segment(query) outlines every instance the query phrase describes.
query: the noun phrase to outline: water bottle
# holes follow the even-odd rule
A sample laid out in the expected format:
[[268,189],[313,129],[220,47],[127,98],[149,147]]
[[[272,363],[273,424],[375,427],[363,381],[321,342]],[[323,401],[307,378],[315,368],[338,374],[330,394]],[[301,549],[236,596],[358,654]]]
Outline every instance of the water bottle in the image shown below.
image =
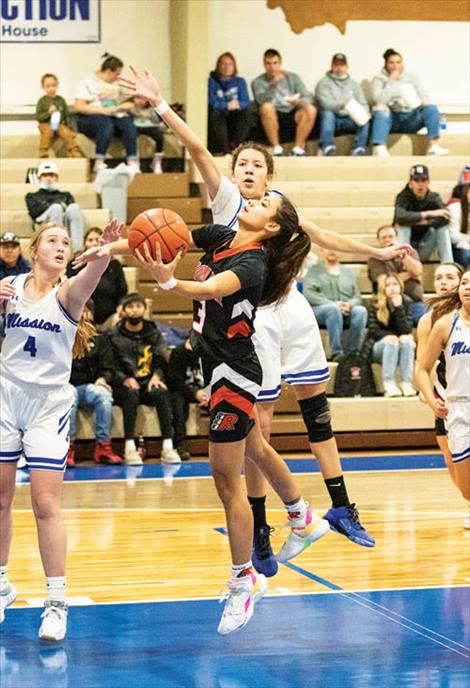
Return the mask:
[[441,131],[446,131],[447,129],[447,120],[445,115],[441,115],[440,118],[440,127]]
[[137,445],[137,450],[142,460],[145,460],[147,452],[147,450],[145,444],[144,438],[141,434],[138,438]]

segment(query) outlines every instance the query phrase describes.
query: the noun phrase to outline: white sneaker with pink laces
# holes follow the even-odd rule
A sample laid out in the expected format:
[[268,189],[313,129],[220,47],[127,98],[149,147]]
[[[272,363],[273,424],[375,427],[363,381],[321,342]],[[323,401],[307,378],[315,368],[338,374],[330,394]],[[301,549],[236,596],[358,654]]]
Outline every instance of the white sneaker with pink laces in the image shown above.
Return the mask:
[[301,553],[311,544],[327,533],[329,529],[329,523],[313,512],[312,508],[308,506],[304,517],[289,517],[287,525],[290,527],[291,531],[285,542],[276,557],[279,562],[285,562],[295,557]]
[[225,606],[218,629],[218,633],[223,634],[228,634],[244,627],[252,617],[255,603],[259,601],[266,593],[268,586],[267,581],[264,575],[258,573],[253,567],[248,574],[240,578],[231,579],[227,583],[227,590],[222,597],[220,601],[225,601]]

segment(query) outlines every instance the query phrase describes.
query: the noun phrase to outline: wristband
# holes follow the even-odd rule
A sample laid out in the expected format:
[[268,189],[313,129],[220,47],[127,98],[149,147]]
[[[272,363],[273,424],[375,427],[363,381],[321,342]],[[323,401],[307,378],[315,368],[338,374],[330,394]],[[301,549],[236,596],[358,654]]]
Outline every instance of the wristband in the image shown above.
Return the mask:
[[169,290],[173,289],[176,285],[177,284],[177,280],[173,275],[169,280],[163,283],[159,283],[160,288],[164,290]]
[[161,103],[154,108],[156,113],[160,116],[161,116],[167,112],[171,109],[169,104],[164,100],[162,100]]

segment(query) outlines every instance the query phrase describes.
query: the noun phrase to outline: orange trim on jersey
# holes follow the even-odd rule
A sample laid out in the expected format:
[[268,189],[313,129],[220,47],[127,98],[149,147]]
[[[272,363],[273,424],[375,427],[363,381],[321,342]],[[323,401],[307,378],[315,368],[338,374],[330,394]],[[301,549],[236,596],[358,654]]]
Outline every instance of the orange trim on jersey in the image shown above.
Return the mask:
[[240,321],[230,326],[227,330],[227,338],[230,339],[234,337],[238,334],[245,337],[251,336],[252,330],[249,325],[246,321]]
[[218,404],[224,401],[229,403],[236,408],[244,412],[250,419],[254,419],[253,409],[254,403],[237,393],[231,390],[223,384],[215,393],[211,394],[210,403],[210,411]]
[[260,242],[252,242],[252,243],[244,245],[234,247],[223,250],[223,246],[215,250],[213,256],[213,261],[215,262],[229,257],[245,251],[256,249],[258,250],[263,248],[263,244]]

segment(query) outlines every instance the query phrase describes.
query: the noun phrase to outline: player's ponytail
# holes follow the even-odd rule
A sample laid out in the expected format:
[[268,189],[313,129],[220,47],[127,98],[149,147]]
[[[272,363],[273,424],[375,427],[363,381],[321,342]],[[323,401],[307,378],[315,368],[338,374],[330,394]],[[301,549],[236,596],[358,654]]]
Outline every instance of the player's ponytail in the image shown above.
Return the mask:
[[280,225],[280,231],[274,236],[268,239],[264,243],[268,261],[268,271],[261,300],[259,305],[262,306],[281,301],[285,298],[292,280],[299,274],[302,264],[310,249],[311,243],[308,236],[299,225],[299,219],[297,211],[287,198],[282,197],[282,202],[274,218],[275,222]]
[[90,313],[86,306],[85,306],[82,312],[77,328],[75,340],[72,351],[72,358],[82,358],[89,352],[89,343],[97,334],[93,321],[90,318]]

